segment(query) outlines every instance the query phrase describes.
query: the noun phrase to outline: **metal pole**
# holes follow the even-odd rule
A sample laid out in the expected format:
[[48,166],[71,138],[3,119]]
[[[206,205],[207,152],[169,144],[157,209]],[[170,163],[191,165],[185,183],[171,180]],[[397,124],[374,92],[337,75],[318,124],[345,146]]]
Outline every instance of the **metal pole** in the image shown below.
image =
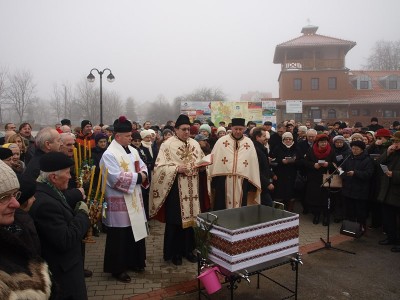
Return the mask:
[[100,78],[100,124],[103,124],[103,111],[102,94],[102,78],[103,72],[99,72]]

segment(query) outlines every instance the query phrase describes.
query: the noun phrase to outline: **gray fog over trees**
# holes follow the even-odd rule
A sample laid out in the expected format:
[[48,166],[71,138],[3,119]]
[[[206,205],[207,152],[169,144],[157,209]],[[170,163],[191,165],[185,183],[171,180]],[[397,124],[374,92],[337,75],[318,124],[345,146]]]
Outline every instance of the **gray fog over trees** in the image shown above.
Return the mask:
[[[79,126],[81,119],[88,119],[97,124],[100,118],[100,106],[99,101],[100,95],[99,84],[89,83],[85,77],[74,85],[68,83],[54,84],[53,90],[49,92],[49,99],[37,99],[36,94],[36,85],[33,74],[29,71],[18,70],[10,74],[6,69],[0,67],[0,123],[28,121],[39,126],[52,125],[64,118],[71,119],[73,124]],[[103,88],[103,119],[105,124],[110,124],[121,115],[126,115],[129,119],[142,123],[146,120],[160,124],[176,119],[180,109],[180,102],[185,101],[228,101],[227,96],[220,88],[201,87],[188,94],[184,94],[176,97],[172,100],[167,99],[163,94],[159,94],[153,101],[144,103],[132,97],[122,100],[120,95],[109,87]],[[400,70],[400,41],[389,41],[379,40],[375,45],[367,59],[364,68],[370,70]]]
[[371,55],[367,58],[367,62],[364,68],[368,70],[400,70],[400,40],[396,41],[387,41],[381,40],[376,42],[374,47],[371,51]]

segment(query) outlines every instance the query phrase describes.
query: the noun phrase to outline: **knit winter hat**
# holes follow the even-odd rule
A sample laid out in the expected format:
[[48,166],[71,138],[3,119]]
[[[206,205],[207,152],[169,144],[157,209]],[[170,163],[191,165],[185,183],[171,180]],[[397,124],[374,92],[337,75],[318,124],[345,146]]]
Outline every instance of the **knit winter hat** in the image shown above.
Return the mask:
[[226,133],[226,131],[225,127],[221,127],[223,126],[219,127],[218,126],[217,133],[217,134],[222,131]]
[[284,132],[286,133],[283,133],[282,138],[283,141],[285,138],[289,138],[293,139],[293,137],[292,133],[288,132]]
[[20,186],[16,175],[14,171],[7,165],[2,161],[0,161],[0,194],[6,193],[10,191],[15,189],[19,189]]
[[338,135],[333,138],[333,143],[338,140],[345,141],[345,139],[342,135]]
[[0,160],[4,160],[12,156],[13,156],[13,155],[12,151],[8,148],[2,147],[0,147]]
[[95,135],[95,143],[97,144],[101,139],[105,139],[108,140],[108,136],[106,134],[102,133],[99,133]]
[[207,124],[202,124],[199,129],[199,133],[200,132],[203,130],[207,131],[210,135],[211,133],[211,127]]
[[83,120],[81,123],[81,127],[82,129],[87,125],[92,125],[92,123],[88,120]]

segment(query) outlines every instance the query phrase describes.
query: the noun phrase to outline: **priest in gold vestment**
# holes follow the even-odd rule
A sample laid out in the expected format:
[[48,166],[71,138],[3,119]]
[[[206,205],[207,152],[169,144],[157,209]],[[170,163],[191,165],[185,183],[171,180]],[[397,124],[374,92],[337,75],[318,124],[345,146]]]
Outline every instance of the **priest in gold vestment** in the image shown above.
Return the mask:
[[213,210],[236,208],[253,204],[260,204],[260,196],[261,188],[258,159],[257,155],[253,142],[248,137],[244,136],[245,124],[245,120],[241,118],[232,118],[232,133],[223,137],[219,138],[212,151],[213,157],[213,164],[208,166],[209,184],[209,190],[211,198],[211,206]]
[[164,247],[163,252],[164,260],[172,260],[173,265],[182,265],[182,257],[186,257],[190,262],[197,262],[196,256],[192,252],[195,248],[193,227],[197,216],[200,212],[199,189],[199,181],[198,170],[195,166],[201,159],[204,155],[198,143],[194,139],[190,138],[190,121],[187,115],[180,115],[175,124],[175,129],[176,135],[162,143],[156,160],[151,184],[149,202],[150,214],[150,218],[154,217],[159,220],[166,223],[164,238]]

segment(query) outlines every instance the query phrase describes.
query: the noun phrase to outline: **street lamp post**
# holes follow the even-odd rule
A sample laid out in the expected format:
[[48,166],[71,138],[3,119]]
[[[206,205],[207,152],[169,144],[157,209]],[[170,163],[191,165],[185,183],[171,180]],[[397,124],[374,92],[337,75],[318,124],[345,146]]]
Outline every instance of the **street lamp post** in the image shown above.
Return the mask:
[[95,76],[91,73],[96,70],[100,77],[100,124],[103,124],[103,114],[102,95],[102,76],[107,69],[109,71],[109,75],[107,77],[107,81],[111,82],[112,83],[115,79],[114,74],[113,76],[112,72],[109,68],[105,68],[103,71],[99,71],[97,68],[93,68],[90,72],[88,76],[87,75],[87,80],[90,82],[94,82],[95,80]]

